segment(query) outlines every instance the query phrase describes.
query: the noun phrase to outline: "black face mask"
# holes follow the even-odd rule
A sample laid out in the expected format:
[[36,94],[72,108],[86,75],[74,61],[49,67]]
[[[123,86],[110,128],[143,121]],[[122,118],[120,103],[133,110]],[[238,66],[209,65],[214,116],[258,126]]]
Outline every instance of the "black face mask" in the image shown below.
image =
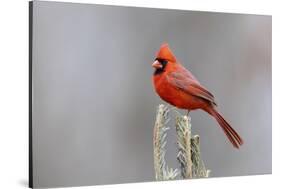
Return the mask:
[[164,59],[157,58],[154,60],[157,60],[160,64],[161,62],[162,67],[161,68],[157,68],[154,73],[154,75],[157,75],[162,73],[163,72],[164,72],[166,66],[168,62],[168,61]]

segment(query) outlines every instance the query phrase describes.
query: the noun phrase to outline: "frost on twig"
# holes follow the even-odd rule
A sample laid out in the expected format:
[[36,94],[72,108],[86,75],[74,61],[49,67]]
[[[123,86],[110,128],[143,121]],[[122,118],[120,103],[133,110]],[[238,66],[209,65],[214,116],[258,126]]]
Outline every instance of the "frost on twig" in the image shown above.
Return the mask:
[[158,111],[157,113],[156,120],[154,128],[154,134],[153,138],[154,148],[154,162],[155,176],[157,181],[166,180],[171,180],[175,179],[178,174],[178,171],[170,168],[166,165],[165,156],[166,151],[165,147],[167,142],[166,140],[168,127],[165,126],[169,122],[168,115],[169,110],[163,105],[159,105]]
[[191,125],[189,124],[189,120],[187,116],[181,117],[177,116],[176,119],[176,129],[177,135],[178,153],[177,158],[180,164],[181,172],[181,176],[184,178],[192,178],[192,168],[191,147]]
[[200,146],[200,142],[199,137],[198,135],[192,136],[191,131],[191,118],[188,116],[177,116],[176,119],[176,126],[178,149],[178,153],[177,158],[180,165],[182,178],[186,179],[189,178],[196,178],[209,177],[210,170],[206,170],[203,160],[201,159]]
[[169,168],[165,161],[167,130],[170,128],[166,126],[169,121],[168,108],[162,104],[158,108],[154,129],[153,141],[154,147],[154,162],[155,176],[157,181],[166,180],[173,180],[180,174],[182,178],[187,179],[196,178],[209,177],[210,171],[206,169],[204,163],[201,158],[200,147],[200,141],[198,135],[192,136],[191,129],[191,118],[188,116],[183,116],[177,112],[176,121],[176,132],[177,136],[178,152],[177,157],[180,167],[180,172],[176,169]]

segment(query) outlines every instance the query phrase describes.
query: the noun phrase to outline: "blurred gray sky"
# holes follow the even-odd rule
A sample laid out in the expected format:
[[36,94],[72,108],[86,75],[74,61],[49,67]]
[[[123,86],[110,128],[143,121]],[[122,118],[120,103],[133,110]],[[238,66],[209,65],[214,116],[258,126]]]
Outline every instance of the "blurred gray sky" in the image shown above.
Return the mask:
[[[162,42],[168,42],[177,57],[199,80],[207,88],[214,94],[219,105],[219,110],[244,139],[245,143],[240,150],[234,149],[214,120],[203,111],[191,112],[193,134],[199,134],[201,138],[201,149],[203,158],[213,177],[260,174],[271,173],[272,158],[271,135],[272,131],[271,110],[272,93],[271,78],[271,16],[231,14],[140,8],[34,1],[33,21],[33,131],[34,187],[72,186],[150,181],[154,181],[152,138],[156,107],[162,102],[154,91],[151,80],[153,71],[151,64]],[[168,137],[168,145],[167,160],[170,166],[177,168],[174,125],[172,121]]]

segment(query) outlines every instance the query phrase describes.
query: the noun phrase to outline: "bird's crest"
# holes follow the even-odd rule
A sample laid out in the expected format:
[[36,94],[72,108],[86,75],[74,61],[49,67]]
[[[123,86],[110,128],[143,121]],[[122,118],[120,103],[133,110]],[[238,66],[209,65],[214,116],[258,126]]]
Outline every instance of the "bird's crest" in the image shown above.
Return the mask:
[[172,62],[176,62],[176,57],[175,57],[170,49],[168,44],[167,43],[163,43],[165,44],[162,44],[159,51],[158,52],[157,57],[158,59],[162,59],[167,60]]

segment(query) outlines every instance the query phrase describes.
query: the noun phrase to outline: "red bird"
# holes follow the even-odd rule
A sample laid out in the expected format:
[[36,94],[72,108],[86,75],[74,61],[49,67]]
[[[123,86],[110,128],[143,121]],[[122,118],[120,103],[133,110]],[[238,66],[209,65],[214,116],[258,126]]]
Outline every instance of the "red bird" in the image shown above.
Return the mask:
[[182,66],[176,59],[172,52],[169,48],[168,44],[163,44],[160,49],[154,62],[152,65],[155,69],[153,76],[153,81],[155,89],[157,93],[163,100],[176,107],[181,109],[185,109],[189,111],[192,110],[201,109],[208,113],[215,118],[218,123],[234,147],[237,148],[243,144],[243,140],[239,135],[230,125],[220,114],[216,109],[217,105],[212,94],[204,87],[200,84],[198,80],[192,75],[192,73]]

